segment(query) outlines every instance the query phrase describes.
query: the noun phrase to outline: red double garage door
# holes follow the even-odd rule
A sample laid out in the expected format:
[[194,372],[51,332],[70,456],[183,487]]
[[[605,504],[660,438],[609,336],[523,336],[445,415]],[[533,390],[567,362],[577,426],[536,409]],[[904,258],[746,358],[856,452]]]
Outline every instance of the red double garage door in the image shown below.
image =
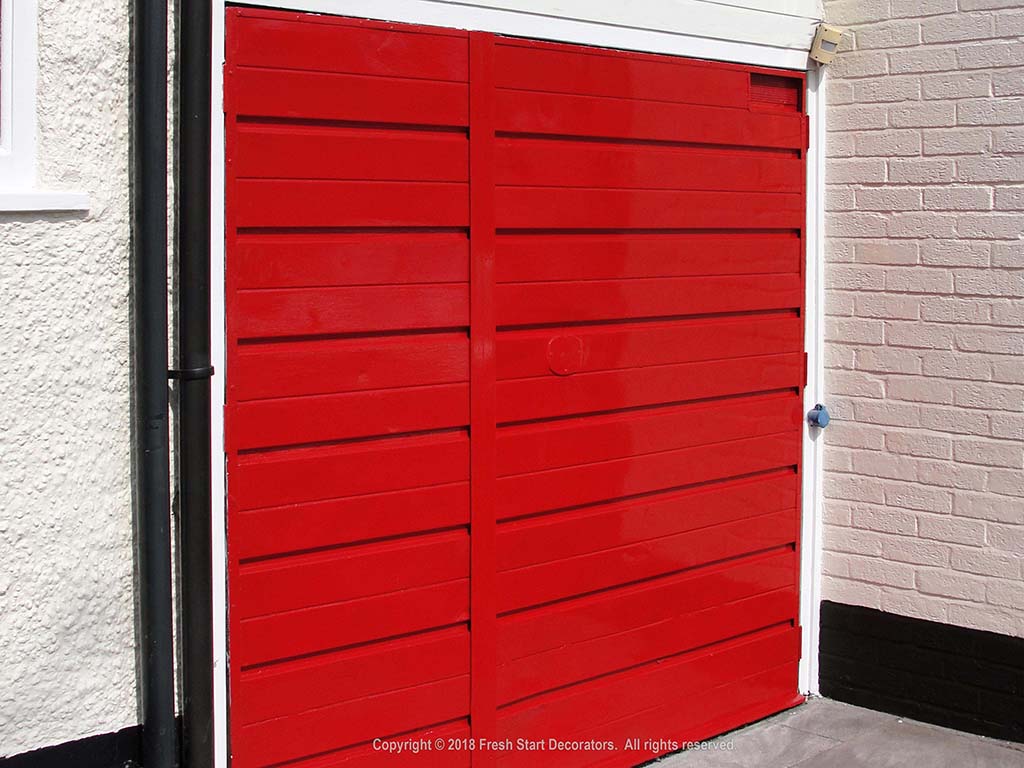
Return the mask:
[[228,405],[226,409],[229,562],[230,742],[234,765],[629,766],[797,703],[798,587],[806,125],[801,74],[332,17],[235,9],[228,15],[226,76]]

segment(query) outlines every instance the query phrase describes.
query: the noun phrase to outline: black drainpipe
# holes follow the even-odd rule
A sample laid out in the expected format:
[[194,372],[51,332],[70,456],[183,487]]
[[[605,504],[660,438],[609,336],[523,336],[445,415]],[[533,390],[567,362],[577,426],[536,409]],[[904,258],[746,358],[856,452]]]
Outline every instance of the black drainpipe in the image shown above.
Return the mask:
[[178,310],[177,315],[179,369],[171,374],[178,378],[177,445],[179,488],[179,549],[181,589],[182,737],[182,764],[188,768],[211,768],[213,764],[213,695],[211,505],[211,436],[210,413],[211,394],[210,305],[210,196],[211,0],[179,0],[177,19],[178,39],[177,58],[178,66],[177,177],[175,186],[177,198]]
[[133,0],[133,68],[132,185],[133,243],[132,251],[134,399],[136,409],[133,432],[135,455],[141,674],[142,757],[145,768],[173,768],[176,764],[176,738],[174,712],[173,627],[169,477],[167,354],[167,101],[167,13],[166,0]]

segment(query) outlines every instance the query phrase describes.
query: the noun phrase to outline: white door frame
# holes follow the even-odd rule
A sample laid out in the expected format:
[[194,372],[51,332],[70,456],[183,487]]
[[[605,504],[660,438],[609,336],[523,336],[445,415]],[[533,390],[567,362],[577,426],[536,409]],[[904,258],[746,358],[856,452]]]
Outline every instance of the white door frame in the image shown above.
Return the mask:
[[[717,60],[775,68],[804,70],[807,60],[804,52],[785,48],[561,18],[511,10],[486,8],[431,0],[245,0],[250,5],[491,32],[563,42]],[[226,401],[225,268],[225,142],[224,118],[225,0],[212,1],[211,212],[211,358],[216,370],[211,391],[211,467],[224,467],[224,405]],[[808,378],[804,398],[807,411],[823,398],[823,294],[822,269],[824,249],[824,78],[815,70],[808,72],[807,106],[810,119],[810,148],[807,158],[807,185],[805,347],[808,357]],[[821,570],[821,511],[822,441],[805,422],[803,460],[800,619],[803,630],[799,685],[803,694],[818,694],[818,649]],[[228,703],[226,501],[225,470],[211,472],[213,573],[213,590],[214,710],[215,766],[228,768]]]
[[[826,77],[824,69],[817,67],[808,72],[806,101],[809,118],[809,148],[807,156],[807,210],[805,266],[805,350],[807,354],[807,379],[804,391],[804,413],[809,412],[816,404],[825,402],[824,377],[824,245]],[[818,657],[820,622],[823,508],[823,442],[821,430],[810,426],[805,418],[802,452],[800,621],[803,629],[799,681],[800,690],[809,695],[819,695],[819,661]]]

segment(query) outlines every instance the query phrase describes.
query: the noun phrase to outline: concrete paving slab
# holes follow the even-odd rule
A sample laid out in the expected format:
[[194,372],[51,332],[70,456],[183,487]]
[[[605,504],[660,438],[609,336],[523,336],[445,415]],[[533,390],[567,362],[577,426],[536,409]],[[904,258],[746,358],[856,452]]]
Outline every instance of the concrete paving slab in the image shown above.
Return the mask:
[[694,750],[669,756],[654,764],[658,768],[1024,768],[1024,750],[1018,745],[921,723],[826,699],[814,698],[801,706],[712,740],[709,749]]
[[795,729],[841,741],[844,741],[885,726],[898,720],[896,716],[867,709],[824,698],[815,698],[799,706],[773,717],[771,721]]
[[1024,753],[1006,747],[997,742],[980,737],[910,721],[904,721],[890,724],[845,742],[827,752],[815,755],[805,761],[795,764],[794,768],[1024,768]]
[[711,748],[680,753],[656,764],[658,768],[758,768],[765,766],[776,766],[783,768],[799,763],[814,755],[838,747],[842,742],[804,731],[798,730],[773,722],[762,722],[756,726],[732,733],[712,741]]

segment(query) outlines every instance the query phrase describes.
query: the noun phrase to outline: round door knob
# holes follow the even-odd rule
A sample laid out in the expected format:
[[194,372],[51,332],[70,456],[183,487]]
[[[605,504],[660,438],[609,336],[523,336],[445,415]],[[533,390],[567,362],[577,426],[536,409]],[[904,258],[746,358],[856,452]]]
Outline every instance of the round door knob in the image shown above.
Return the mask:
[[808,422],[813,426],[821,428],[827,427],[830,422],[830,415],[826,406],[822,404],[816,404],[812,410],[807,414]]

